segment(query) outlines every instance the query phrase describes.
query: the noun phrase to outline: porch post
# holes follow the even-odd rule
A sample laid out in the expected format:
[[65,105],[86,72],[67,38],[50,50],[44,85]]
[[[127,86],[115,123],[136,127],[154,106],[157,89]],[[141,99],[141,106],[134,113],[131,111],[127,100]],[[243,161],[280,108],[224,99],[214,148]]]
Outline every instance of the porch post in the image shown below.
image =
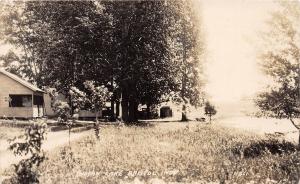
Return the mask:
[[32,108],[32,118],[34,118],[34,102],[33,104],[34,98],[34,91],[32,94],[32,100],[31,98],[32,105],[31,110]]

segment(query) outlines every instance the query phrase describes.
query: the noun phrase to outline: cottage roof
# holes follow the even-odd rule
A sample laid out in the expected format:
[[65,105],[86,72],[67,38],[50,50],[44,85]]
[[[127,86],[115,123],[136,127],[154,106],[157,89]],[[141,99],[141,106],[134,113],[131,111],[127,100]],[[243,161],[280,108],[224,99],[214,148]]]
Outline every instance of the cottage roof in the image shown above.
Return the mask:
[[32,91],[39,92],[43,92],[43,93],[45,92],[32,84],[17,76],[9,72],[5,71],[5,70],[0,68],[0,73],[1,73],[10,78],[16,81],[26,87],[32,90]]

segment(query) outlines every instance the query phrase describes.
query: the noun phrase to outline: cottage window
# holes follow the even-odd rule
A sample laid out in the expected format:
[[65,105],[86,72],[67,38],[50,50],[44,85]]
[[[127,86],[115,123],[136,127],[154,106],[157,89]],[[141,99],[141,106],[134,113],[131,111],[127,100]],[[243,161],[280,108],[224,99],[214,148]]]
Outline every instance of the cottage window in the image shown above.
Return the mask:
[[9,107],[32,107],[32,96],[30,95],[9,95],[10,101],[9,99],[10,103],[9,101]]

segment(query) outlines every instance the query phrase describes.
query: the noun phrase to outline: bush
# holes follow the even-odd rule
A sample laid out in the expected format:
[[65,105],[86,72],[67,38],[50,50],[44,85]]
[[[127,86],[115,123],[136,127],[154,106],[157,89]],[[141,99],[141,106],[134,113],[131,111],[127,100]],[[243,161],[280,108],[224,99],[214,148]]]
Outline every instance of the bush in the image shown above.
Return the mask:
[[275,154],[281,155],[286,154],[290,154],[297,151],[298,147],[294,144],[290,142],[284,141],[280,141],[276,139],[268,139],[266,140],[261,140],[254,142],[252,142],[249,146],[245,147],[244,148],[242,144],[237,144],[233,149],[232,147],[232,152],[240,156],[244,156],[244,158],[253,158],[264,155],[264,154],[269,153],[274,155]]
[[45,160],[45,156],[43,151],[41,150],[42,142],[45,138],[46,128],[46,122],[34,122],[36,123],[25,129],[25,142],[16,142],[12,143],[9,147],[9,149],[13,151],[15,155],[19,155],[21,156],[26,155],[30,155],[31,156],[27,159],[22,159],[19,163],[14,165],[15,171],[15,172],[11,180],[12,183],[39,183],[39,175],[37,169],[41,163]]

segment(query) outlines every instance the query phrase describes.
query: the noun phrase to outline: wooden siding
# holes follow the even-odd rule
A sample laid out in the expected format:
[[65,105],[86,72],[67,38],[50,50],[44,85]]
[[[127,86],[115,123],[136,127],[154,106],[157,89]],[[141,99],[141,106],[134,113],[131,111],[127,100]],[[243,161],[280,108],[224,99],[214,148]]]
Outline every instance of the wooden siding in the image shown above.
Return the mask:
[[32,95],[33,91],[14,80],[0,73],[0,117],[6,116],[7,117],[17,117],[28,118],[33,117],[33,108],[31,107],[9,107],[9,102],[8,100],[9,94],[13,94]]
[[[54,117],[56,116],[54,112],[51,107],[51,99],[49,95],[50,94],[44,94],[45,110],[45,115],[49,117]],[[79,117],[82,118],[92,118],[96,116],[97,115],[93,112],[85,110],[80,110],[79,113]],[[61,93],[58,98],[59,100],[64,101],[66,102],[67,100]],[[102,115],[102,111],[99,111],[98,113],[98,117],[101,117]]]

